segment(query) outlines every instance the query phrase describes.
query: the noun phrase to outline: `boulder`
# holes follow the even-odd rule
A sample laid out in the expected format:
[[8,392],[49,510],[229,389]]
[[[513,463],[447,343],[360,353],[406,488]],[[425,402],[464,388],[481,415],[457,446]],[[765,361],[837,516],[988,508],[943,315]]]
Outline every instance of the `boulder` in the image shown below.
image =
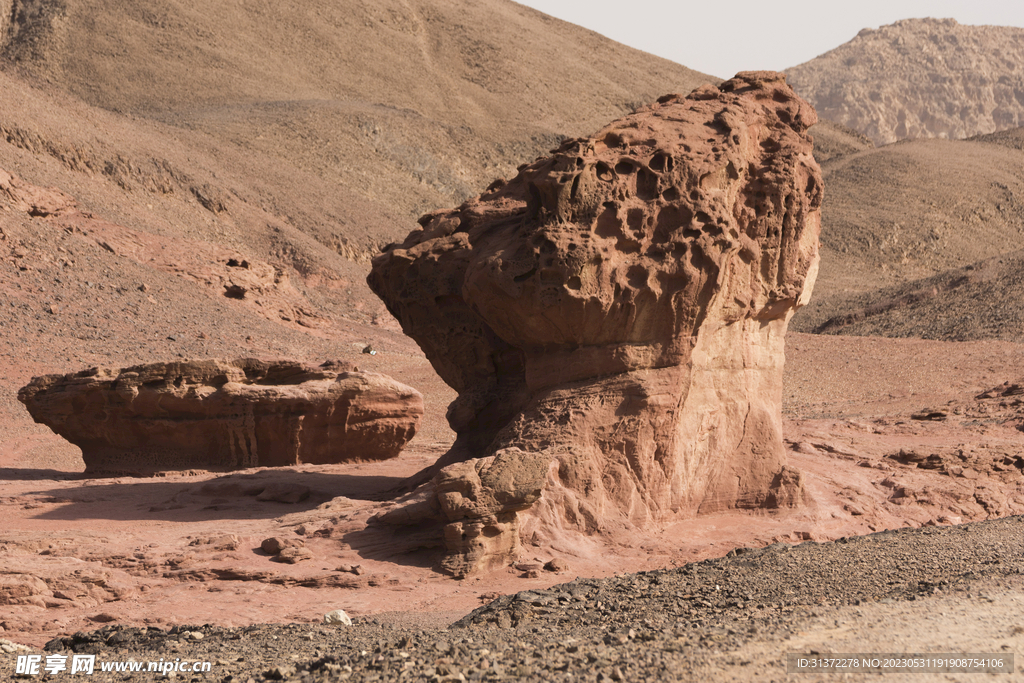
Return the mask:
[[418,229],[374,259],[368,282],[458,395],[447,416],[458,437],[452,449],[410,483],[429,485],[409,500],[409,512],[389,511],[381,520],[399,522],[433,514],[445,526],[446,568],[460,576],[514,560],[524,537],[538,544],[566,533],[589,534],[652,528],[675,519],[729,509],[799,505],[804,499],[800,474],[787,467],[780,429],[785,330],[794,310],[808,301],[817,269],[822,179],[806,129],[817,121],[815,113],[775,72],[744,72],[716,87],[707,84],[686,96],[670,94],[586,138],[572,139],[456,209],[425,214]]
[[290,360],[267,361],[247,358],[235,360],[206,360],[157,363],[120,369],[96,368],[73,374],[36,377],[18,393],[34,419],[81,448],[88,473],[119,473],[140,474],[192,468],[230,470],[250,467],[373,461],[396,457],[414,434],[423,411],[423,397],[415,390],[379,373],[359,372],[353,364],[331,361],[318,367]]

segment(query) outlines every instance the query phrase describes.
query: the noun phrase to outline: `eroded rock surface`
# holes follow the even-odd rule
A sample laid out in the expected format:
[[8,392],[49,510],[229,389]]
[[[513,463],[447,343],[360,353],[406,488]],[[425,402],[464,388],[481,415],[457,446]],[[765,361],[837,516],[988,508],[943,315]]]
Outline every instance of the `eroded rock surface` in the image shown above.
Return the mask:
[[157,363],[121,369],[95,368],[73,374],[36,377],[18,395],[36,421],[44,424],[82,449],[87,473],[144,473],[192,468],[232,470],[246,467],[372,461],[396,457],[414,434],[424,408],[420,393],[382,374],[359,372],[353,364],[330,361],[318,367],[294,361],[266,361],[248,358],[230,361],[209,360]]
[[516,556],[522,538],[543,544],[566,534],[625,532],[704,512],[798,504],[803,498],[799,473],[786,468],[780,417],[784,335],[791,312],[808,300],[817,269],[821,177],[806,130],[817,118],[775,72],[745,72],[717,87],[706,85],[687,96],[669,95],[587,138],[567,140],[558,149],[456,209],[425,215],[419,229],[375,259],[368,281],[447,383],[460,392],[447,417],[458,436],[455,446],[417,481],[434,476],[429,488],[409,499],[423,515],[430,509],[445,523],[446,567],[459,575],[501,564]]

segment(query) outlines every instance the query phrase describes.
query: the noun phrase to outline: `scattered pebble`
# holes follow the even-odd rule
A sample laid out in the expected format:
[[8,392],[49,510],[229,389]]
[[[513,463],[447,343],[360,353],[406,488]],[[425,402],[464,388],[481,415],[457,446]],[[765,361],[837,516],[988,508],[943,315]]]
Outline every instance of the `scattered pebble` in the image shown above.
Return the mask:
[[351,619],[344,610],[338,609],[339,610],[334,610],[325,614],[323,620],[325,624],[340,624],[348,626],[352,626],[352,621]]

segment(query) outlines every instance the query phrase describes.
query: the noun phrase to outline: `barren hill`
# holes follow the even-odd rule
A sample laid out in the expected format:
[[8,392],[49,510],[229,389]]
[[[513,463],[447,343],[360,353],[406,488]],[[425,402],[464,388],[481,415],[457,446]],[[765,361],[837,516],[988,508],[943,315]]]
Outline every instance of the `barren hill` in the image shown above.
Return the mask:
[[[32,375],[184,357],[286,356],[299,359],[349,358],[365,369],[396,373],[410,383],[437,382],[431,368],[365,285],[366,261],[380,245],[407,234],[421,211],[456,204],[498,176],[506,176],[565,136],[585,135],[639,103],[715,80],[510,2],[307,2],[287,7],[271,3],[196,2],[114,3],[83,0],[0,0],[0,93],[0,420],[4,455],[40,463],[76,462],[75,449],[37,444],[47,431],[33,424],[13,396]],[[449,439],[443,415],[450,397],[443,386],[430,393],[424,440]],[[370,342],[380,352],[374,356],[359,353]]]
[[[1024,152],[1011,146],[989,142],[927,139],[897,143],[833,158],[822,164],[826,190],[822,211],[822,263],[812,303],[794,317],[793,329],[812,332],[828,320],[908,293],[899,288],[910,283],[1018,250],[1024,233]],[[923,330],[934,329],[932,320],[920,319],[921,332],[913,332],[917,323],[907,316],[906,327],[898,336],[936,336],[940,338],[988,338],[990,325],[980,326],[974,336],[965,332],[961,323],[954,337]],[[888,334],[883,326],[871,328],[871,334]],[[1011,131],[999,135],[1012,141],[1016,135]],[[875,291],[887,287],[899,289],[885,292]]]
[[875,146],[869,138],[843,125],[819,117],[819,122],[809,130],[814,139],[814,156],[820,164],[833,158],[866,150]]
[[829,334],[846,334],[863,336],[908,337],[953,341],[967,341],[983,339],[1000,339],[1017,342],[1024,342],[1024,251],[1018,250],[931,277],[834,301],[830,309],[837,314],[818,325],[814,331]]
[[[141,3],[88,0],[3,0],[0,13],[15,4],[4,53],[19,70],[99,107],[206,133],[270,167],[283,162],[372,201],[401,216],[413,218],[426,210],[453,204],[554,145],[563,136],[582,135],[638,105],[671,91],[688,91],[712,78],[617,43],[506,0],[400,0],[291,3],[173,0]],[[406,226],[396,227],[391,237],[404,233]]]
[[935,137],[958,139],[1024,125],[1024,28],[961,25],[952,19],[908,19],[874,30],[865,28],[852,40],[812,60],[786,70],[793,88],[817,108],[819,115],[855,129],[880,144],[907,138]]
[[975,136],[968,139],[973,141],[993,143],[1018,150],[1024,150],[1024,128],[1016,128],[1003,131]]

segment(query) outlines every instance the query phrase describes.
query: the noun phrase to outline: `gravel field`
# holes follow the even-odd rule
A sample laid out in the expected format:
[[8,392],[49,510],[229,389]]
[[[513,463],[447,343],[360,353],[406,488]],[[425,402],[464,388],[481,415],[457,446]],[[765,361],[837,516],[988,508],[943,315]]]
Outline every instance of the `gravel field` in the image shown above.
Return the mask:
[[[889,531],[827,543],[775,544],[765,548],[731,551],[728,556],[671,569],[600,579],[578,579],[551,588],[501,596],[445,628],[426,628],[394,616],[357,619],[353,625],[268,624],[234,628],[182,624],[169,629],[111,626],[50,641],[42,654],[96,654],[98,661],[210,661],[209,673],[102,673],[97,668],[90,681],[180,680],[185,681],[514,681],[518,680],[595,681],[786,680],[785,655],[793,638],[831,629],[885,627],[878,619],[892,621],[891,643],[897,644],[898,614],[909,611],[918,625],[932,613],[945,615],[951,604],[963,607],[1001,637],[972,638],[968,622],[953,620],[952,627],[965,644],[989,646],[972,652],[1012,653],[1024,647],[1024,517],[1012,517],[956,526]],[[14,678],[14,652],[0,669],[4,678]],[[990,674],[985,680],[1013,680],[1009,674]],[[940,643],[939,633],[927,633],[931,643]],[[1018,655],[1017,671],[1024,674],[1024,659]],[[933,674],[931,680],[964,679]],[[817,675],[808,673],[798,680],[816,680]]]

